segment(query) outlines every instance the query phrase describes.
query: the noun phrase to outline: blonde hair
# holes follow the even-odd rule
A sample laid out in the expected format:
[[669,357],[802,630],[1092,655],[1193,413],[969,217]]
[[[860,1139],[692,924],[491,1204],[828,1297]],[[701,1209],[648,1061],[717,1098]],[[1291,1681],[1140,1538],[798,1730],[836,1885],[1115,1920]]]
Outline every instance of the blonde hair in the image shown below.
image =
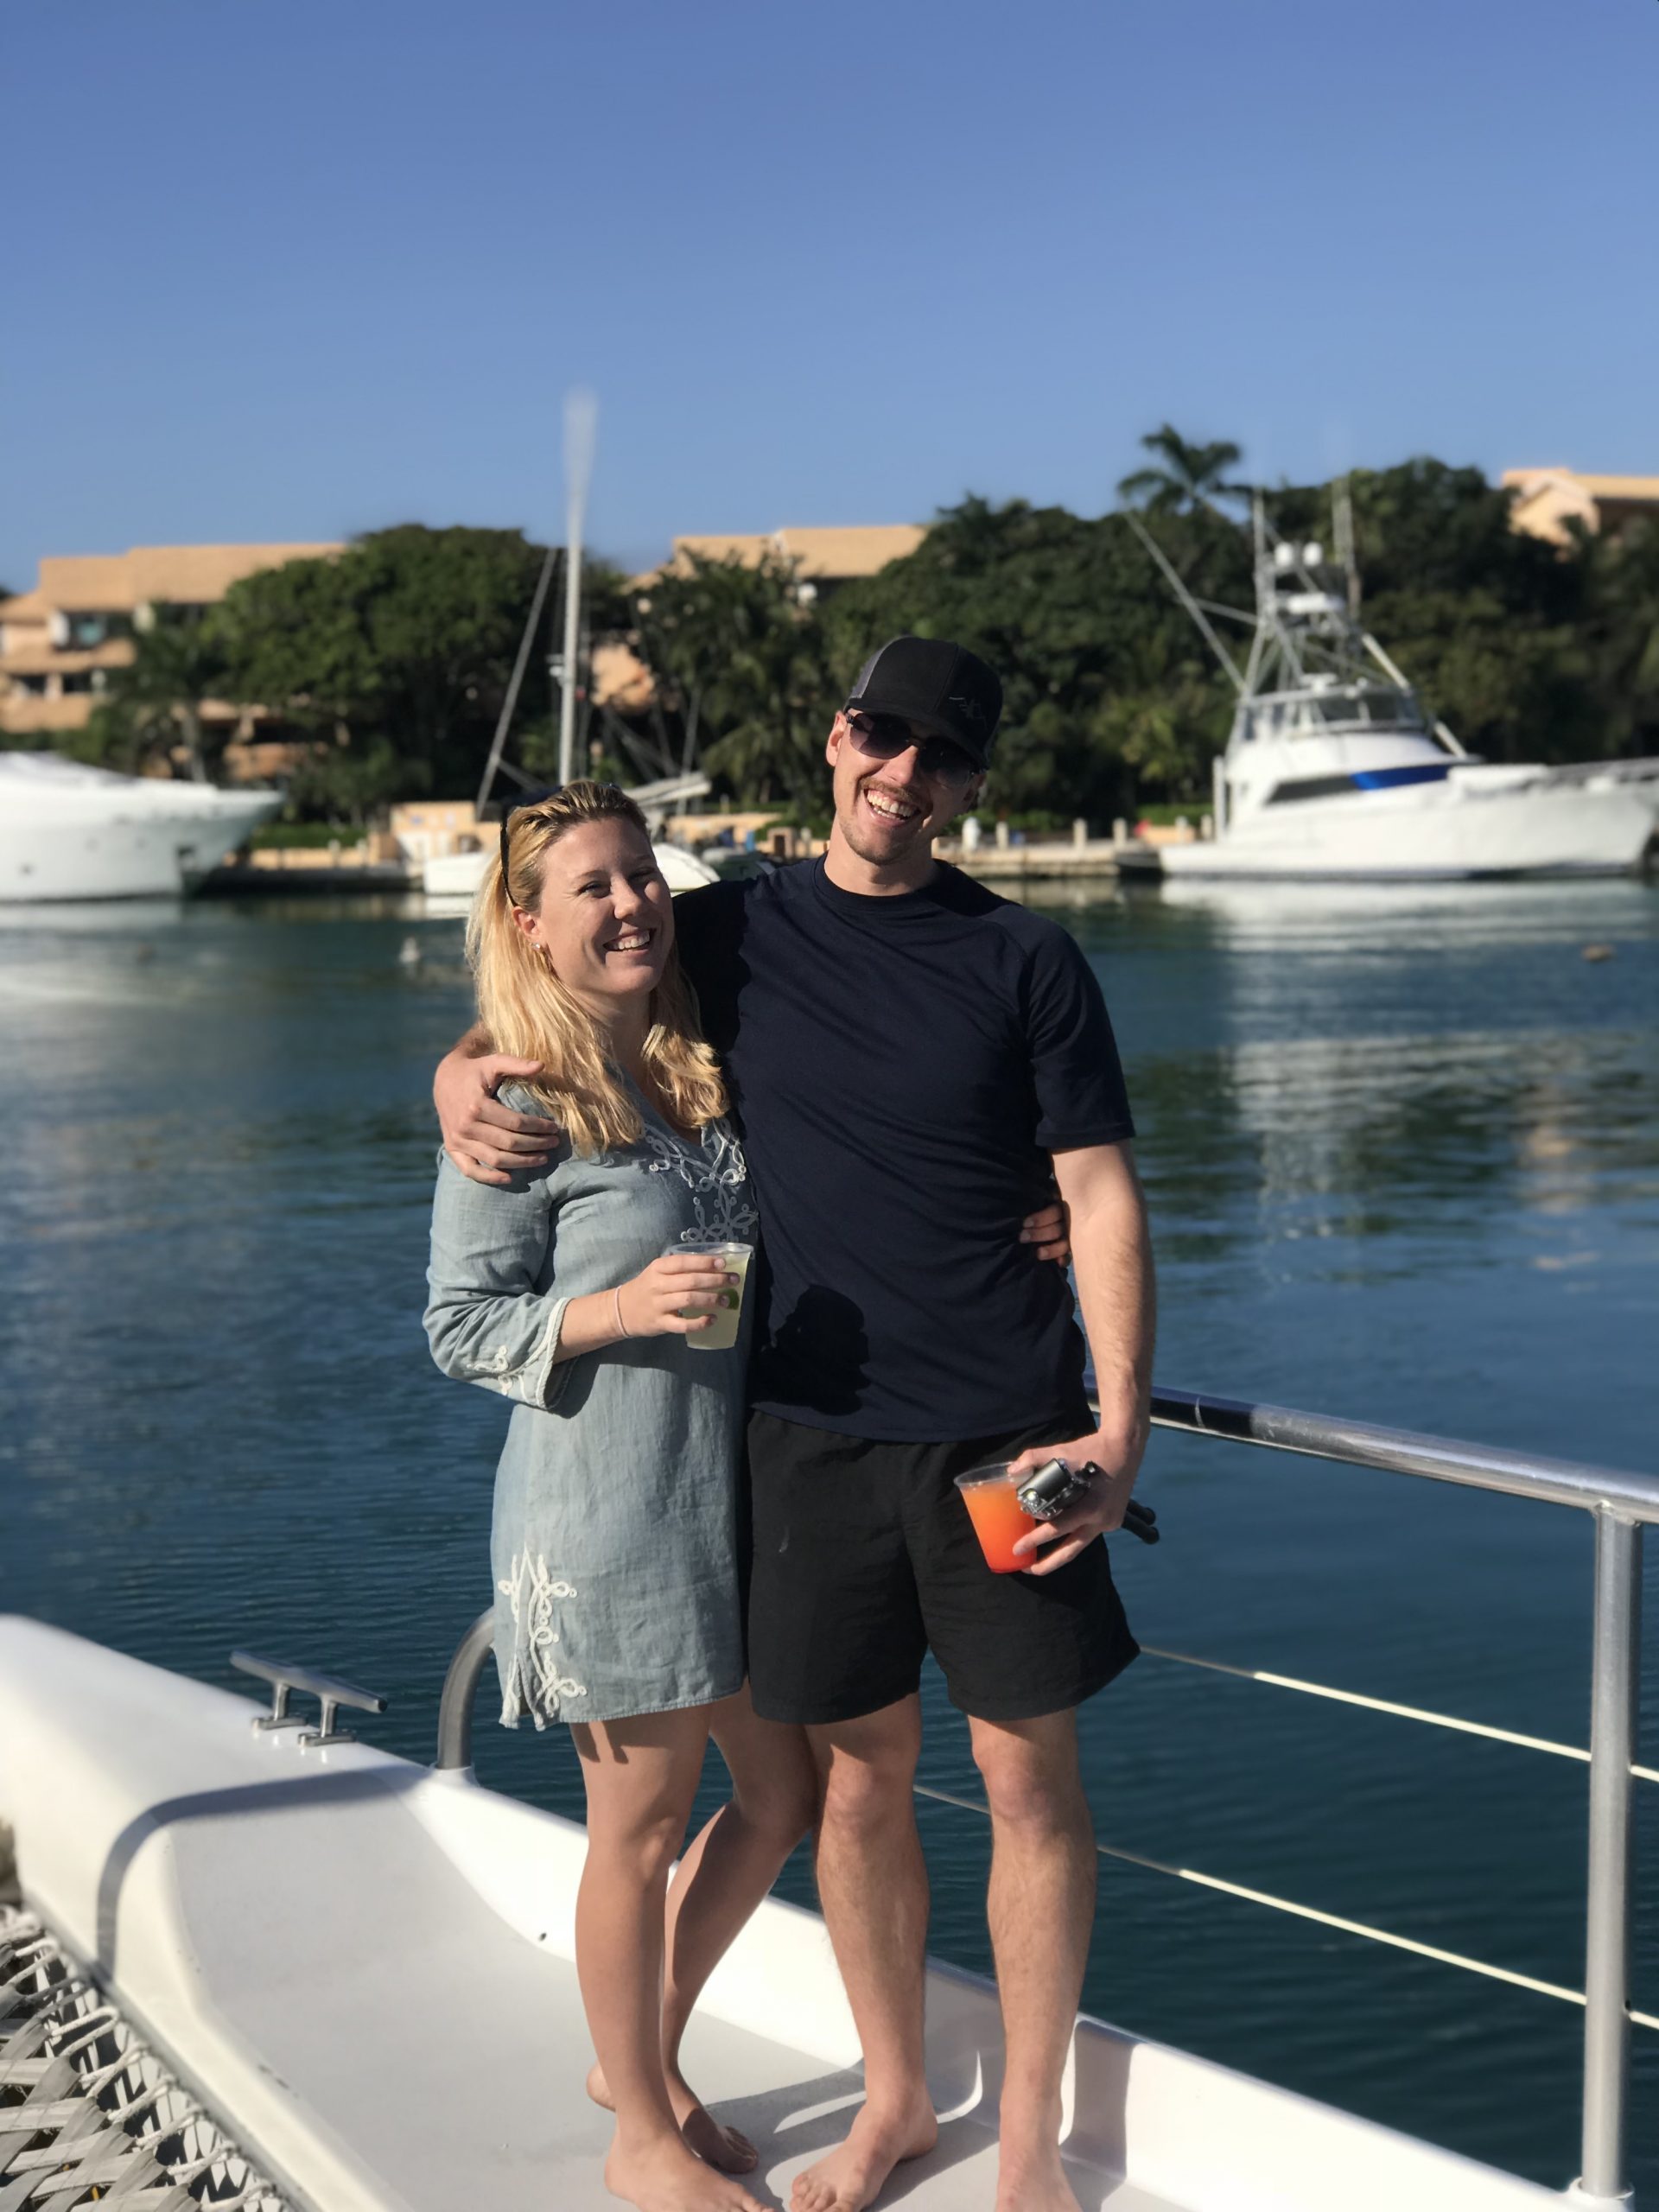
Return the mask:
[[[639,1141],[644,1121],[632,1095],[609,1058],[599,1027],[515,920],[512,910],[540,907],[547,854],[571,830],[589,823],[617,819],[632,825],[649,843],[649,828],[639,806],[617,785],[580,780],[512,812],[505,840],[507,871],[499,853],[489,863],[469,917],[466,951],[475,977],[478,1013],[499,1052],[540,1060],[543,1073],[522,1086],[559,1122],[575,1150],[588,1158]],[[647,1081],[674,1122],[697,1130],[727,1111],[726,1089],[715,1055],[699,1034],[695,1000],[674,947],[652,996],[643,1056]]]

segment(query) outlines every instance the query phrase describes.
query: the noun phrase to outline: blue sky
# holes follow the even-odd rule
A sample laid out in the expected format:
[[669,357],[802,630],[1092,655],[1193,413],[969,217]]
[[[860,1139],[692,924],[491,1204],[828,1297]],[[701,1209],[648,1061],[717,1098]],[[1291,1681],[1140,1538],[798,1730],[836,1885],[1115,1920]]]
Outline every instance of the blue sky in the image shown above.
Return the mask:
[[591,537],[628,563],[657,557],[674,531],[922,518],[969,490],[1100,511],[1157,423],[1243,443],[1252,472],[1300,479],[1430,450],[1454,461],[1659,471],[1656,0],[1073,0],[562,4],[562,0],[152,0],[12,11],[3,42],[9,280],[0,365],[9,435],[0,461],[0,579],[24,587],[41,553],[119,550],[130,543],[329,538],[407,518],[559,528],[562,393],[590,385],[601,408]]

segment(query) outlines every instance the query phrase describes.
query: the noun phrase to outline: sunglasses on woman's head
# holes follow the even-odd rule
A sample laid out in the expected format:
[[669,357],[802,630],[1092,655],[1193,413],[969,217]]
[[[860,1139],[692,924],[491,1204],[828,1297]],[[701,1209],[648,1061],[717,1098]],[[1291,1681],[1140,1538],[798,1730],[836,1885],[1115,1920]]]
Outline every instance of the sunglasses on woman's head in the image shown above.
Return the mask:
[[918,737],[907,722],[897,716],[847,710],[843,717],[859,750],[871,759],[887,760],[914,747],[919,768],[931,779],[953,782],[964,782],[979,772],[978,766],[963,748],[948,739],[936,736]]
[[[507,870],[510,824],[518,814],[535,810],[559,796],[561,786],[553,786],[542,790],[527,793],[510,803],[502,812],[499,832],[500,867],[505,887]],[[601,787],[622,796],[621,788],[614,784]]]

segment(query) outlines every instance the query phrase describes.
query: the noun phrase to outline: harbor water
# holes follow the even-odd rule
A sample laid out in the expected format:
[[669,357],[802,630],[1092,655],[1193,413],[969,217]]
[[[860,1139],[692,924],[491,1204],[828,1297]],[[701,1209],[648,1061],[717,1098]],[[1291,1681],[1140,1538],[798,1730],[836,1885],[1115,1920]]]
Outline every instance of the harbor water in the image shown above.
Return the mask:
[[[448,1656],[489,1596],[486,1523],[504,1407],[438,1376],[418,1326],[435,1142],[429,1071],[469,1013],[459,923],[406,903],[308,901],[0,912],[0,1604],[225,1684],[232,1644],[313,1662],[392,1695],[372,1739],[427,1758]],[[1128,1071],[1160,1265],[1160,1381],[1649,1471],[1659,1465],[1653,1380],[1659,1317],[1659,888],[1619,882],[1395,890],[1176,887],[1053,905],[1102,975]],[[1086,1775],[1102,1841],[1558,1983],[1581,1988],[1586,1775],[1581,1764],[1147,1656],[1083,1715]],[[1167,1435],[1154,1440],[1142,1484],[1166,1541],[1114,1545],[1115,1567],[1144,1642],[1577,1744],[1587,1741],[1591,1530],[1584,1516],[1400,1478]],[[1551,2183],[1576,2172],[1580,2010],[1108,1859],[1085,2000],[1094,2012]],[[925,1803],[937,1953],[983,1969],[987,1833],[976,1815]],[[486,1690],[476,1738],[482,1779],[561,1811],[580,1811],[577,1766],[564,1736],[495,1729]],[[1640,1784],[1636,2005],[1659,2012],[1659,1787]],[[1637,2183],[1659,2190],[1659,2033],[1637,2029],[1633,2128]],[[930,1681],[925,1780],[977,1798],[962,1723]],[[1649,1658],[1643,1760],[1659,1764],[1659,1672]],[[784,1887],[810,1899],[804,1857]]]

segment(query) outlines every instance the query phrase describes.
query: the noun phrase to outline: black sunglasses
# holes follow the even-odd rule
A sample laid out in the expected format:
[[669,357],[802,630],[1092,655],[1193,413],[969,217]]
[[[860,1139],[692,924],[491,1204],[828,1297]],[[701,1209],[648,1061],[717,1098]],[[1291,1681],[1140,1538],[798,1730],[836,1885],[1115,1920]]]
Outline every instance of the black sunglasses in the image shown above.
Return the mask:
[[907,721],[897,716],[847,709],[843,717],[859,750],[872,759],[887,760],[914,747],[919,768],[931,779],[962,783],[980,772],[979,766],[963,748],[949,739],[935,736],[918,739]]

